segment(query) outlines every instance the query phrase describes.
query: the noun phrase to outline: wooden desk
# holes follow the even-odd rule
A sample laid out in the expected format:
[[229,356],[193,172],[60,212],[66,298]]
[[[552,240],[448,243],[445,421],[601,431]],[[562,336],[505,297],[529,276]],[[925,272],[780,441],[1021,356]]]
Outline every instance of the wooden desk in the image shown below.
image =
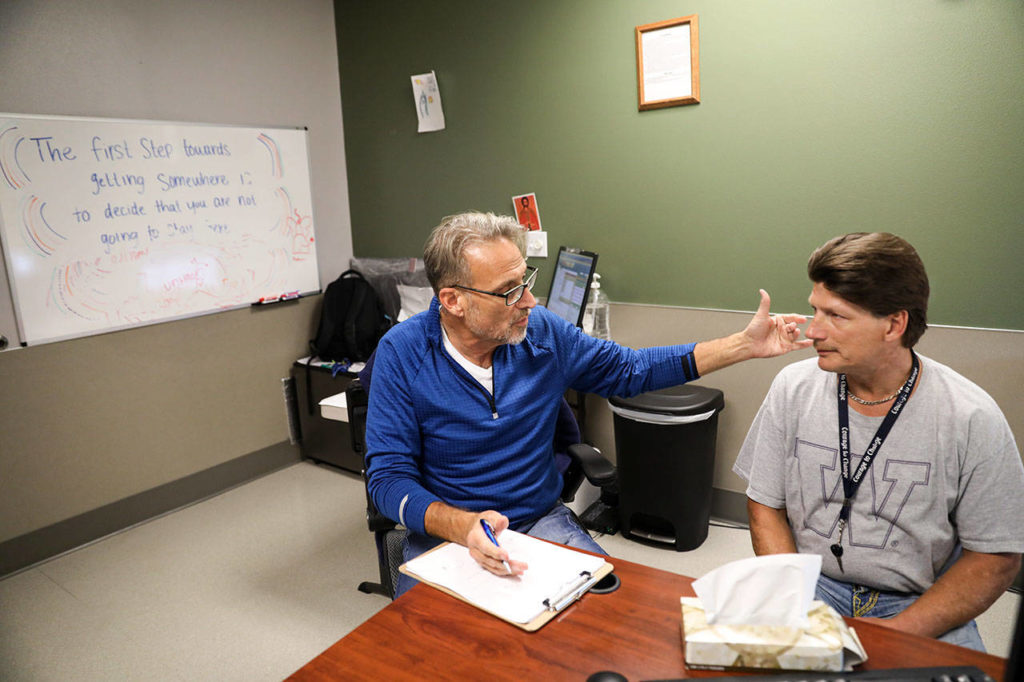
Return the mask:
[[[630,681],[664,678],[716,676],[713,672],[687,670],[684,664],[679,596],[693,596],[692,579],[623,560],[611,558],[623,585],[615,592],[607,595],[588,594],[534,634],[527,633],[431,587],[418,585],[322,653],[288,679],[297,680],[478,680],[583,680],[598,670],[613,670],[626,676]],[[860,669],[954,665],[973,665],[1001,681],[1006,659],[864,623],[855,626],[870,659]]]

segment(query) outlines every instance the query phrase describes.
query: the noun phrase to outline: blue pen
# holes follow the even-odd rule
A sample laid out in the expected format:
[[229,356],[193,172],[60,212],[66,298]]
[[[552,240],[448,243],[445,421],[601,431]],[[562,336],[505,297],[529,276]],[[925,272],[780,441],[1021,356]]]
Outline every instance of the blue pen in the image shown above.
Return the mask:
[[[494,545],[500,548],[500,545],[497,540],[490,525],[485,519],[481,519],[480,522],[486,535]],[[503,560],[502,562],[508,574],[512,574],[512,571],[507,561]]]

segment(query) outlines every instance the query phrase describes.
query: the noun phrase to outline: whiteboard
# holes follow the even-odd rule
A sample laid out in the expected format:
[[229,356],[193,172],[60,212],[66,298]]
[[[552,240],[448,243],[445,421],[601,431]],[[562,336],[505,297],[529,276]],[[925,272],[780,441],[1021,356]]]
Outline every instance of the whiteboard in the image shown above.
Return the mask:
[[0,233],[22,344],[43,343],[245,306],[264,299],[289,298],[319,291],[306,131],[296,128],[221,126],[199,124],[0,114]]

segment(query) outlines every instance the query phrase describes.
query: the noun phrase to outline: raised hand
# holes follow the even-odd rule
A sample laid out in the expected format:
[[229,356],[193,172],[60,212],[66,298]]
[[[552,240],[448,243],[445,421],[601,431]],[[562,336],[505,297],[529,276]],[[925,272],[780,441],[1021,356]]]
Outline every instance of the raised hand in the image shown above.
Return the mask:
[[814,342],[809,339],[800,340],[801,331],[800,326],[807,321],[805,316],[794,314],[770,315],[770,295],[761,288],[760,293],[761,299],[757,312],[742,333],[749,340],[751,357],[762,358],[778,356],[791,351],[809,347]]

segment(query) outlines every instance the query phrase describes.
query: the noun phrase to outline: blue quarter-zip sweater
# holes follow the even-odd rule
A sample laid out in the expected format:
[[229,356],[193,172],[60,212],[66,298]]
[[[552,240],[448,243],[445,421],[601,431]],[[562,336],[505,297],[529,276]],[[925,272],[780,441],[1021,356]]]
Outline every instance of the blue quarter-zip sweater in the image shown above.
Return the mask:
[[550,510],[559,498],[562,483],[554,462],[553,439],[561,399],[568,388],[604,396],[629,396],[698,379],[691,344],[635,350],[591,337],[538,305],[531,311],[525,340],[517,345],[502,345],[493,352],[494,397],[447,353],[443,346],[438,299],[434,298],[428,311],[400,323],[387,333],[376,350],[367,422],[367,474],[370,494],[379,511],[414,531],[423,533],[426,508],[436,500],[470,511],[496,510],[507,516],[513,529],[532,522]]

